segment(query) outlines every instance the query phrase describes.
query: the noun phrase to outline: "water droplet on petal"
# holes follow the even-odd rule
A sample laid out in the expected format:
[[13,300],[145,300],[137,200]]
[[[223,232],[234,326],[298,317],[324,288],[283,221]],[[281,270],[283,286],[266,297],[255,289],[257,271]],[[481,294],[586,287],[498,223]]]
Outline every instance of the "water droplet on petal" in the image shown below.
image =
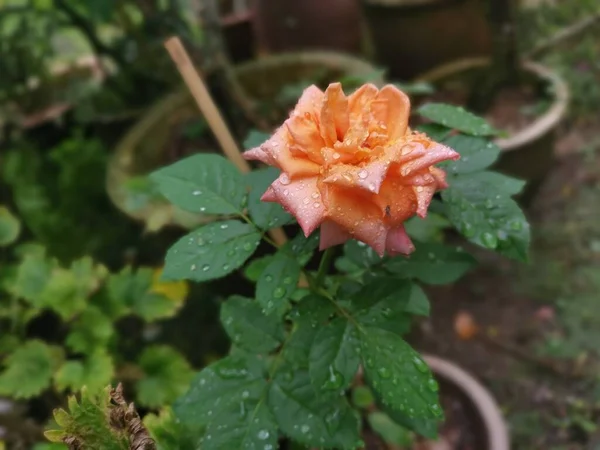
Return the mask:
[[321,206],[320,203],[316,202],[313,204],[313,206],[315,209],[320,207]]
[[289,176],[285,173],[283,173],[279,178],[279,182],[283,185],[288,185],[290,184],[290,180]]
[[358,174],[359,178],[364,179],[366,179],[368,175],[368,171],[364,169],[361,169]]

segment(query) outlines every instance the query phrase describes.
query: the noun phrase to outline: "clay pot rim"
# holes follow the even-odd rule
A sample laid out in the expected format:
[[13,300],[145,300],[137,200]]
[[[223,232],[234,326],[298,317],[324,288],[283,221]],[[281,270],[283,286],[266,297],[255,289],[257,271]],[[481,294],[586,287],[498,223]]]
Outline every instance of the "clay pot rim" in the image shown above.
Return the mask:
[[488,450],[510,450],[510,440],[508,428],[498,405],[490,391],[466,371],[452,362],[436,356],[426,354],[422,356],[430,368],[435,375],[456,386],[472,403],[483,422],[488,444]]
[[[504,151],[512,151],[520,148],[536,140],[558,126],[566,114],[570,97],[570,93],[567,83],[557,72],[541,64],[531,61],[522,61],[522,69],[545,81],[552,87],[551,91],[554,98],[551,106],[547,111],[526,127],[506,138],[495,139],[495,143]],[[492,59],[485,57],[480,58],[466,58],[445,64],[417,77],[416,81],[430,82],[434,84],[442,79],[470,69],[489,66]]]

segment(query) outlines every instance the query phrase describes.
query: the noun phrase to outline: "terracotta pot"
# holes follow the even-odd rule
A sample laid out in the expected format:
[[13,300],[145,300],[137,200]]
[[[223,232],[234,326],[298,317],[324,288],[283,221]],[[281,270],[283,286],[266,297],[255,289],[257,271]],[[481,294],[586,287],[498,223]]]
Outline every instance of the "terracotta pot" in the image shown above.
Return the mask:
[[[565,81],[555,72],[544,66],[531,62],[524,62],[522,67],[524,73],[532,80],[545,85],[544,92],[549,93],[553,96],[551,105],[546,111],[526,127],[505,138],[497,139],[496,143],[502,149],[502,153],[495,166],[498,171],[528,181],[528,185],[521,197],[522,203],[527,204],[555,162],[554,149],[556,138],[556,130],[566,114],[569,100],[569,90]],[[456,61],[438,68],[417,78],[417,80],[427,82],[439,86],[454,79],[459,79],[473,75],[490,66],[490,60],[486,58],[473,58]]]
[[264,53],[277,53],[290,50],[316,49],[321,50],[329,49],[349,53],[358,53],[361,48],[361,23],[360,8],[357,0],[254,0],[254,25],[260,51]]
[[[132,218],[146,224],[148,230],[157,231],[168,224],[188,229],[215,220],[215,217],[196,214],[181,210],[159,198],[153,198],[137,207],[132,207],[130,183],[134,178],[143,177],[164,164],[164,156],[169,143],[173,138],[173,130],[179,124],[198,118],[199,114],[196,104],[185,86],[154,105],[131,130],[125,135],[117,146],[108,165],[107,176],[107,191],[112,201],[119,209]],[[273,56],[239,65],[235,70],[241,84],[252,99],[270,102],[279,95],[284,87],[306,83],[317,78],[322,85],[348,77],[371,77],[377,71],[372,65],[359,59],[330,52],[307,52]],[[273,119],[274,123],[280,123],[290,110],[282,107]],[[379,77],[370,81],[376,84],[382,84],[384,80]],[[269,105],[264,112],[270,112],[274,109]]]
[[434,374],[440,385],[441,392],[447,392],[455,396],[470,410],[473,423],[472,431],[478,440],[476,450],[510,450],[510,440],[508,430],[500,409],[491,392],[466,371],[450,361],[431,355],[422,355]]
[[469,56],[489,55],[491,50],[491,34],[485,13],[483,0],[362,0],[368,30],[376,61],[381,65],[389,69],[389,77],[408,79],[446,62]]

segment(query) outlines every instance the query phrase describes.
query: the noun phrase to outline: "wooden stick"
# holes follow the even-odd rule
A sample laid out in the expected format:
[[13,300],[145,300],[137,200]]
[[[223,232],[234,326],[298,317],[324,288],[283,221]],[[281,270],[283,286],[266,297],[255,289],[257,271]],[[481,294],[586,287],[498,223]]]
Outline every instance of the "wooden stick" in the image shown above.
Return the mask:
[[[166,41],[164,45],[178,69],[187,86],[195,100],[201,112],[204,116],[221,147],[224,153],[236,166],[243,173],[251,172],[251,168],[247,161],[243,158],[235,140],[211,96],[201,76],[201,74],[195,67],[179,38],[173,37]],[[287,241],[287,237],[281,228],[269,230],[269,234],[277,245],[282,245]]]

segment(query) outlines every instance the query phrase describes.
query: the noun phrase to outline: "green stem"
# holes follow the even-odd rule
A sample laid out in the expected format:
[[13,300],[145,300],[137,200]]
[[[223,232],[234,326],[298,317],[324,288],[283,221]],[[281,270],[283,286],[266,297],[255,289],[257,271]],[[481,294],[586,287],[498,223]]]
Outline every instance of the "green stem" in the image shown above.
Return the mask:
[[334,254],[334,248],[332,247],[325,250],[321,259],[316,278],[315,283],[317,288],[321,287],[328,272],[332,262]]

